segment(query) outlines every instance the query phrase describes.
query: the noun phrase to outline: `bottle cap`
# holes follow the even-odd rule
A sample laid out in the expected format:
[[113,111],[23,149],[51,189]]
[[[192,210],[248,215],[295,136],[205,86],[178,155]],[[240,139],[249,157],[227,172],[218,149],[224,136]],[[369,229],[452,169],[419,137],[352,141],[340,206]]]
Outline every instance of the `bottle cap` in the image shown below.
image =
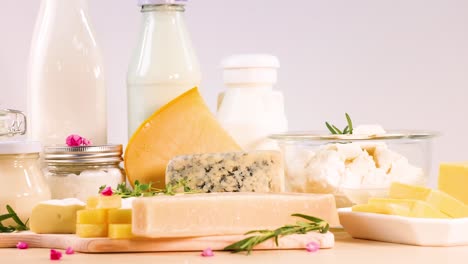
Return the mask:
[[139,6],[150,5],[185,5],[187,2],[187,0],[138,0],[138,4]]
[[233,55],[224,59],[221,64],[224,69],[223,75],[225,84],[232,84],[236,85],[251,84],[253,83],[258,84],[273,85],[277,80],[277,70],[280,66],[278,58],[272,55],[264,54],[241,54],[239,55]]

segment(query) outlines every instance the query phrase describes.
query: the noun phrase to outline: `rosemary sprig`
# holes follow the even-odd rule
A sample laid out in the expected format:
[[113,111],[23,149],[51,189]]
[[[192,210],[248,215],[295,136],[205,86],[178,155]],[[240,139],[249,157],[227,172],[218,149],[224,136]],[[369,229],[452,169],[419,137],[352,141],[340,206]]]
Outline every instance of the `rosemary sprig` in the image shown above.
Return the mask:
[[[11,232],[28,230],[30,229],[26,226],[29,220],[25,223],[19,218],[17,214],[12,208],[10,205],[6,205],[6,208],[8,212],[7,214],[0,215],[0,233],[11,233]],[[6,220],[11,219],[12,219],[16,224],[15,226],[9,225],[10,226],[6,226],[1,222]]]
[[345,115],[347,122],[347,126],[342,130],[338,129],[336,126],[331,124],[327,122],[325,122],[325,124],[329,131],[333,134],[342,134],[340,135],[347,134],[353,134],[353,124],[351,119],[348,113],[345,113]]
[[[116,189],[113,189],[113,194],[122,196],[122,198],[137,197],[144,197],[153,196],[161,194],[166,195],[174,195],[179,192],[183,190],[183,193],[190,194],[199,192],[191,189],[188,185],[187,181],[183,180],[179,181],[174,184],[166,184],[166,189],[161,189],[153,187],[153,183],[151,182],[146,184],[142,184],[137,179],[134,183],[134,188],[127,187],[126,183],[122,183],[117,185]],[[99,188],[99,193],[101,193],[107,185],[104,185]]]
[[315,217],[302,214],[294,214],[291,216],[302,218],[310,222],[297,221],[296,225],[286,225],[282,227],[278,228],[274,230],[254,230],[248,232],[244,235],[259,234],[255,236],[250,236],[244,239],[234,243],[224,248],[225,251],[230,251],[233,253],[235,253],[243,251],[247,251],[247,254],[250,254],[253,249],[256,245],[260,244],[270,239],[274,239],[276,246],[278,246],[278,241],[281,237],[293,234],[305,234],[312,231],[316,231],[322,233],[328,232],[329,228],[329,224],[325,221],[321,219]]

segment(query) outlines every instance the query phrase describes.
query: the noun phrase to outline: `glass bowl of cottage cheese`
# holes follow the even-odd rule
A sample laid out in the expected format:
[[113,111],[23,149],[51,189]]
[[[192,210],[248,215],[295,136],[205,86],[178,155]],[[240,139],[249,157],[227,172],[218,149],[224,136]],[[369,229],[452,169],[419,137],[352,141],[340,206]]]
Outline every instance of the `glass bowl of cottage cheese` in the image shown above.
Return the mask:
[[396,181],[416,185],[426,185],[429,177],[432,139],[436,136],[436,133],[420,131],[396,131],[386,132],[381,126],[375,125],[357,126],[352,134],[299,133],[277,134],[269,136],[276,140],[283,154],[285,162],[285,189],[289,192],[321,193],[334,194],[338,208],[348,207],[354,204],[366,203],[370,197],[384,197],[388,195],[388,190],[391,182]]

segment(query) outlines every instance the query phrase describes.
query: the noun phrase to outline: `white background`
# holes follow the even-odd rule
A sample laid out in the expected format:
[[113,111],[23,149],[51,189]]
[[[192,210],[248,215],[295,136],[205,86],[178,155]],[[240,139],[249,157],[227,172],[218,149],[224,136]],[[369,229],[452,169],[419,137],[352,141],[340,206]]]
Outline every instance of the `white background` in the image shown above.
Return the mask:
[[[468,132],[468,0],[342,0],[191,0],[187,6],[186,17],[203,71],[202,93],[213,110],[216,96],[223,89],[219,62],[225,56],[233,53],[252,52],[273,53],[281,59],[278,89],[284,92],[291,130],[323,129],[323,121],[343,122],[343,112],[348,111],[357,123],[380,123],[390,129],[425,129],[441,131],[443,135],[435,141],[433,173],[439,161],[467,160]],[[89,0],[92,20],[104,56],[109,98],[109,142],[126,143],[126,119],[125,78],[130,56],[136,42],[141,16],[135,0]],[[0,0],[0,107],[26,109],[26,69],[31,38],[40,0]]]

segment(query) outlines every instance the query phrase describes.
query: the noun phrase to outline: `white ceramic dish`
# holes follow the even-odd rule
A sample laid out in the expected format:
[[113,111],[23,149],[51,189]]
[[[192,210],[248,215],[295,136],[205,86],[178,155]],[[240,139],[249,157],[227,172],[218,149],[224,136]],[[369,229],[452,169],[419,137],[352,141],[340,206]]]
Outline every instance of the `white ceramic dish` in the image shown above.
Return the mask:
[[423,246],[455,246],[468,245],[468,218],[452,219],[439,219],[417,218],[370,213],[352,212],[350,208],[343,208],[339,210],[340,221],[344,229],[354,238],[364,239],[395,243]]

